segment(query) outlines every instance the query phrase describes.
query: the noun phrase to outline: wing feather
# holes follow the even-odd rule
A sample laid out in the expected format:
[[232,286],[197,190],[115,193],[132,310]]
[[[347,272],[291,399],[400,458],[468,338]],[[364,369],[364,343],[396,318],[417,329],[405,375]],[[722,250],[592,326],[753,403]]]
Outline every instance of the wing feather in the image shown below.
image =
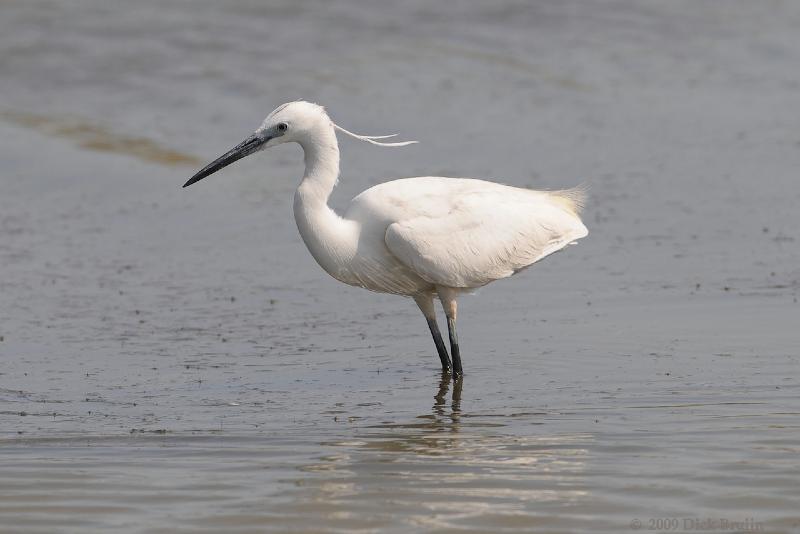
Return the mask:
[[385,236],[385,242],[392,254],[426,280],[434,284],[462,288],[480,287],[494,280],[510,276],[589,233],[577,214],[577,199],[562,192],[538,192],[504,186],[500,188],[459,192],[454,198],[449,198],[450,209],[444,213],[418,216],[389,224]]

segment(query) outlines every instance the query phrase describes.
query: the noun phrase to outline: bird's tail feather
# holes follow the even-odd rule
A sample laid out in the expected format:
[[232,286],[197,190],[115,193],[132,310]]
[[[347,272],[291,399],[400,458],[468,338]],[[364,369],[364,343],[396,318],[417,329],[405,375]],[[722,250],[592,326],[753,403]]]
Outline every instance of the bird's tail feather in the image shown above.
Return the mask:
[[579,215],[587,203],[589,188],[588,184],[584,183],[569,189],[553,191],[547,192],[556,199],[570,211],[576,215]]

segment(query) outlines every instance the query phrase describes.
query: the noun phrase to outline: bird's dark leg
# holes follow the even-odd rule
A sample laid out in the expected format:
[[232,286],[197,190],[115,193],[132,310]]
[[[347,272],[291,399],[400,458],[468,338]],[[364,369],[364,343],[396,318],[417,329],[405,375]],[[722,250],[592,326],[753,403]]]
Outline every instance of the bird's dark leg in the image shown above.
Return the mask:
[[451,364],[450,359],[435,318],[428,318],[427,320],[441,363],[443,372],[450,373],[451,369]]
[[449,338],[450,342],[453,366],[454,378],[458,379],[463,375],[462,362],[461,362],[459,345],[456,330],[456,322],[455,318],[448,317],[447,321],[448,323]]
[[456,329],[457,309],[457,290],[451,288],[437,287],[437,291],[446,315],[447,320],[453,367],[453,379],[459,379],[463,374],[459,345]]
[[452,368],[450,358],[440,332],[436,319],[432,295],[427,294],[423,295],[419,295],[414,298],[419,307],[425,316],[439,356],[442,367],[442,372],[449,374]]

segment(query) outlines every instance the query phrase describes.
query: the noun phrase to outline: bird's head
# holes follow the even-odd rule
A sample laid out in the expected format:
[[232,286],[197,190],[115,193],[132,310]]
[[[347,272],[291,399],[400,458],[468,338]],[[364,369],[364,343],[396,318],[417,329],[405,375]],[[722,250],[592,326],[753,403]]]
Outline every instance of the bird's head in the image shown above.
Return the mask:
[[416,142],[385,143],[376,140],[392,137],[397,134],[384,136],[365,136],[352,133],[333,123],[322,106],[304,101],[294,101],[280,106],[268,115],[260,127],[243,141],[199,171],[182,186],[186,187],[208,176],[242,158],[266,148],[289,142],[297,142],[302,144],[306,141],[312,141],[321,134],[337,130],[361,140],[381,146],[405,146]]

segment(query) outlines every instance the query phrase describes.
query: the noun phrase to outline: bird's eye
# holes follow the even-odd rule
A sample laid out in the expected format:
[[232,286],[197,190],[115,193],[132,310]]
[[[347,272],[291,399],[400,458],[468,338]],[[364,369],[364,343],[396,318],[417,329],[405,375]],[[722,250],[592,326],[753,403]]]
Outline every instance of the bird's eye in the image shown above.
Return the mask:
[[288,127],[289,126],[285,123],[279,123],[277,126],[278,131],[283,132],[287,131]]

